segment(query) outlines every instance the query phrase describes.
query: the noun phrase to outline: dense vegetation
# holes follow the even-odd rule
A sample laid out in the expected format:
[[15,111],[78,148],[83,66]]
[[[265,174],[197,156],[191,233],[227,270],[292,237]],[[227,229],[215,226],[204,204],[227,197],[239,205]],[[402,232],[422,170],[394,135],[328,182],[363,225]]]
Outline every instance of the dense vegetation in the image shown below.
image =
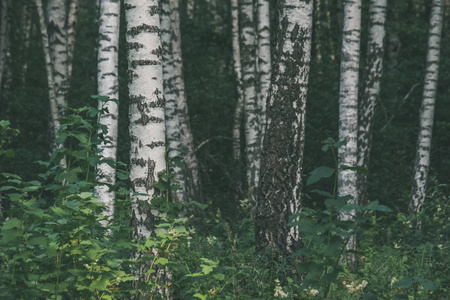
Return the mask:
[[[233,160],[230,139],[236,95],[231,60],[231,45],[228,25],[218,30],[204,11],[206,1],[199,1],[195,17],[182,19],[185,78],[192,126],[199,160],[206,203],[189,203],[188,207],[171,203],[169,197],[171,172],[162,175],[158,187],[160,195],[151,202],[161,213],[157,235],[145,241],[132,240],[129,221],[131,192],[127,180],[128,151],[126,70],[125,47],[121,48],[121,108],[118,173],[115,223],[107,230],[100,225],[102,206],[94,197],[95,167],[102,156],[95,150],[102,137],[97,124],[96,93],[96,46],[97,27],[93,1],[82,1],[78,22],[74,69],[69,97],[71,107],[60,131],[58,142],[67,145],[49,155],[48,108],[45,69],[38,30],[33,27],[28,48],[20,25],[22,16],[21,5],[13,5],[10,72],[2,87],[0,119],[10,120],[0,122],[0,195],[2,203],[0,253],[0,298],[7,299],[128,299],[138,290],[156,300],[165,288],[176,299],[314,299],[445,299],[450,297],[450,231],[449,120],[446,113],[450,111],[448,81],[449,56],[448,13],[444,25],[440,77],[433,139],[431,173],[426,204],[421,215],[424,224],[419,232],[413,225],[407,211],[425,63],[429,6],[425,5],[414,6],[412,1],[391,1],[387,24],[388,34],[399,36],[400,46],[397,55],[387,53],[381,100],[376,111],[373,148],[369,176],[369,203],[356,208],[360,214],[354,221],[338,221],[335,215],[336,210],[355,208],[345,206],[345,200],[329,202],[334,196],[336,139],[338,123],[339,47],[331,47],[340,43],[337,17],[333,13],[330,27],[316,27],[313,39],[313,57],[317,57],[317,45],[321,45],[321,60],[314,59],[311,66],[304,168],[305,174],[302,212],[298,221],[293,218],[293,223],[300,226],[304,247],[292,257],[281,259],[269,249],[263,255],[255,256],[253,210],[246,196],[244,162]],[[345,254],[345,236],[358,233],[358,270],[348,267],[341,259]],[[140,264],[150,262],[154,273],[136,287],[131,285]],[[66,171],[55,163],[64,154],[70,163]],[[130,259],[136,250],[150,254],[139,261]],[[324,13],[314,16],[325,24],[328,17]],[[180,160],[167,161],[170,168]],[[228,15],[223,15],[224,24],[229,24]],[[367,16],[369,8],[365,6],[362,11]],[[24,64],[29,65],[23,74]]]

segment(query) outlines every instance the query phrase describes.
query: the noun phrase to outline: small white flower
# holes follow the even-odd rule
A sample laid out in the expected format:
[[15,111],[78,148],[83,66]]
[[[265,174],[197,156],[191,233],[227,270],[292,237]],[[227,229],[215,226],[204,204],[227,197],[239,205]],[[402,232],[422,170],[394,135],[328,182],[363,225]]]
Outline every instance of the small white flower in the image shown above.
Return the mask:
[[315,296],[315,295],[319,294],[319,291],[315,289],[311,289],[309,292],[309,293],[311,296]]
[[277,298],[287,298],[288,296],[288,294],[284,292],[282,287],[280,285],[280,281],[277,279],[275,280],[276,286],[274,290],[274,297]]

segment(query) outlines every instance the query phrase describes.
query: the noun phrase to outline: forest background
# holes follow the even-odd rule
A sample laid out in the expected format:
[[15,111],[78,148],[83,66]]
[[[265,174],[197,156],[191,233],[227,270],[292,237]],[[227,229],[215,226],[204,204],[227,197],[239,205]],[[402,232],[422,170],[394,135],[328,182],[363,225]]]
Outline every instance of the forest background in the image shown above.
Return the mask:
[[[450,38],[450,2],[445,0],[440,63],[426,202],[421,215],[423,226],[417,231],[408,210],[409,206],[426,60],[431,1],[388,1],[384,64],[380,95],[374,117],[372,149],[368,177],[368,200],[380,202],[379,211],[366,217],[373,226],[362,234],[357,254],[359,268],[355,270],[342,264],[337,273],[330,272],[334,265],[326,262],[302,266],[310,271],[324,267],[318,276],[308,281],[299,280],[288,260],[265,256],[259,261],[254,259],[254,231],[252,201],[247,187],[245,156],[234,158],[232,136],[236,105],[239,95],[233,60],[231,2],[216,0],[181,0],[180,15],[184,77],[190,121],[198,161],[204,199],[198,209],[202,211],[187,226],[192,245],[179,247],[177,251],[189,267],[174,267],[173,278],[152,286],[161,296],[161,288],[170,290],[175,299],[203,298],[232,299],[267,299],[281,297],[296,299],[328,296],[333,299],[369,297],[416,299],[444,299],[450,296],[449,248],[450,142],[449,96]],[[48,161],[53,138],[49,124],[50,107],[45,63],[38,18],[33,1],[13,0],[8,15],[10,29],[9,42],[0,95],[0,119],[9,121],[20,132],[7,146],[15,151],[15,157],[0,156],[0,172],[19,175],[23,182],[30,182],[47,171],[47,166],[36,161]],[[314,11],[309,84],[306,106],[305,147],[302,167],[305,184],[309,173],[321,166],[335,167],[334,156],[321,150],[328,137],[338,141],[339,116],[338,112],[343,8],[341,1],[315,0]],[[67,96],[69,106],[78,109],[87,105],[97,106],[97,78],[99,11],[96,1],[80,0],[76,26],[76,39],[73,58],[73,71]],[[118,160],[126,165],[130,164],[129,109],[125,17],[122,13],[119,52],[119,116]],[[305,185],[302,192],[302,207],[317,211],[327,211],[324,194],[315,194],[316,190],[333,192],[335,182],[332,176],[310,185]],[[364,69],[369,26],[369,1],[363,1],[360,70]],[[279,2],[270,0],[272,48],[276,43]],[[16,281],[19,272],[1,280],[3,293],[19,293],[20,289],[5,291],[7,281]],[[121,297],[113,287],[128,283],[111,283],[103,288],[112,297]],[[2,255],[4,272],[11,273],[11,262]],[[57,288],[40,289],[40,295],[58,294]],[[315,261],[314,255],[303,252],[297,255],[311,256],[309,262]],[[61,295],[71,290],[66,287],[61,287]],[[340,251],[327,249],[339,258]],[[317,232],[325,225],[318,221]],[[184,276],[195,274],[198,268],[198,278]],[[89,291],[98,291],[102,287],[94,287]]]

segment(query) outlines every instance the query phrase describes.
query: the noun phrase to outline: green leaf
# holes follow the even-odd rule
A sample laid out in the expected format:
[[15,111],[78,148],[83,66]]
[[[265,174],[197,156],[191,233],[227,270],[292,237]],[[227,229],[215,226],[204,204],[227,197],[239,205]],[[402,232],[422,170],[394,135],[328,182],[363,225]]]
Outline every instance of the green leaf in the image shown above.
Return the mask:
[[160,257],[155,260],[155,264],[167,265],[166,264],[168,263],[168,259],[163,257]]
[[395,282],[393,286],[395,287],[402,288],[406,288],[404,289],[411,287],[415,280],[411,277],[407,277],[402,279],[397,282]]
[[212,276],[216,279],[221,281],[225,280],[225,275],[221,273],[217,274],[215,274]]
[[197,293],[192,296],[198,298],[202,300],[206,300],[207,299],[207,295],[203,295],[198,293]]
[[5,221],[2,227],[2,230],[8,230],[14,228],[20,228],[22,224],[22,221],[16,218],[12,218]]
[[97,290],[101,291],[106,290],[107,285],[109,281],[107,278],[101,278],[101,279],[90,284],[89,289],[89,290],[94,291],[92,290]]
[[311,172],[309,177],[308,178],[306,185],[310,185],[317,182],[323,178],[328,178],[332,176],[335,172],[335,169],[329,167],[323,166],[317,168]]

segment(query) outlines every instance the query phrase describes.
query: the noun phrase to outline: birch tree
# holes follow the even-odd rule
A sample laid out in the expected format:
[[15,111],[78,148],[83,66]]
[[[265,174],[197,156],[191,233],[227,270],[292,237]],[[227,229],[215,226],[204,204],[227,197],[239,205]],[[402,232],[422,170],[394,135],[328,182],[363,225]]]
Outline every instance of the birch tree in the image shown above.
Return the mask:
[[166,168],[165,155],[165,127],[161,53],[159,4],[157,0],[125,0],[125,13],[127,24],[126,36],[128,53],[128,82],[130,103],[129,114],[129,129],[131,142],[130,161],[130,179],[133,191],[141,194],[132,198],[132,224],[134,228],[134,237],[139,238],[149,238],[152,232],[153,219],[158,212],[147,208],[156,192],[155,188],[158,178],[158,173],[164,172]]
[[67,17],[65,1],[63,0],[49,0],[47,6],[47,27],[50,51],[50,55],[53,67],[54,87],[56,98],[58,117],[63,115],[64,108],[68,106],[66,96],[68,89],[69,80],[68,75],[68,67],[69,61],[67,45],[67,40],[66,19]]
[[245,127],[245,144],[247,167],[247,178],[248,188],[252,189],[256,188],[259,179],[260,157],[260,131],[258,106],[256,90],[256,82],[255,78],[256,72],[256,54],[255,23],[253,9],[253,0],[242,0],[240,7],[240,38],[242,66],[242,79],[244,95]]
[[[376,105],[379,99],[380,91],[380,84],[383,68],[384,44],[386,12],[387,0],[371,0],[369,11],[370,18],[369,33],[369,38],[367,48],[367,56],[362,85],[362,89],[358,111],[358,166],[368,170],[369,168],[369,158],[372,145],[372,131],[373,119]],[[367,174],[363,172],[358,172],[358,202],[362,204],[366,202],[367,188]]]
[[257,20],[256,24],[257,32],[257,62],[256,66],[257,70],[258,101],[259,113],[259,123],[260,127],[259,130],[261,138],[260,139],[260,147],[262,148],[265,130],[266,108],[266,101],[270,85],[271,71],[271,56],[270,33],[270,4],[268,0],[257,0]]
[[[161,0],[160,23],[161,21],[161,49],[163,76],[163,80],[165,104],[165,115],[166,141],[170,149],[181,149],[182,147],[181,142],[180,123],[178,115],[177,96],[174,88],[175,82],[175,75],[172,50],[172,29],[170,15],[170,9],[169,0]],[[180,186],[181,189],[173,191],[172,196],[179,201],[184,199],[184,189],[185,183],[184,178],[184,172],[179,166],[174,166],[174,176],[171,181],[172,184]],[[171,150],[168,154],[169,160],[180,154],[177,150]]]
[[[120,26],[120,0],[102,0],[100,4],[99,40],[98,55],[98,69],[97,73],[98,93],[101,96],[106,96],[112,99],[118,100],[119,96],[118,65],[119,34]],[[99,116],[99,123],[106,126],[107,130],[105,137],[105,141],[100,144],[99,148],[102,152],[104,158],[112,161],[116,161],[118,130],[118,120],[119,114],[117,101],[109,101],[107,102],[99,101],[98,105],[99,109],[105,108],[107,111]],[[107,185],[98,185],[96,190],[99,200],[105,203],[106,209],[104,213],[107,218],[112,218],[114,213],[114,192],[110,192]],[[98,166],[98,180],[103,183],[113,186],[116,181],[115,179],[116,175],[115,168],[106,163],[100,163]]]
[[286,0],[279,3],[280,13],[280,19],[278,31],[278,41],[276,57],[267,105],[267,124],[262,157],[261,178],[258,193],[255,224],[256,246],[256,251],[262,251],[268,246],[283,255],[288,255],[300,248],[300,235],[297,227],[288,227],[289,217],[301,210],[302,167],[305,123],[305,108],[309,74],[309,64],[311,56],[311,46],[313,1]]
[[[441,37],[443,18],[443,4],[442,0],[433,0],[431,9],[426,66],[424,82],[423,98],[420,113],[420,120],[418,137],[416,149],[416,154],[410,199],[409,209],[411,213],[416,213],[420,212],[425,200],[428,174],[430,159],[430,152],[434,115],[435,101],[437,89],[439,65]],[[417,225],[419,229],[422,223],[418,219]]]
[[42,4],[42,0],[35,0],[36,8],[38,16],[39,22],[39,27],[41,34],[41,39],[45,61],[47,78],[49,99],[50,105],[50,110],[51,122],[53,129],[54,139],[56,139],[56,133],[60,125],[59,121],[58,108],[56,100],[56,95],[54,78],[53,65],[51,60],[50,51],[49,41],[47,33],[47,29],[44,12]]
[[240,157],[241,147],[241,136],[240,131],[242,120],[243,111],[244,105],[244,95],[242,77],[241,52],[239,40],[239,11],[238,0],[231,0],[231,6],[232,38],[233,60],[233,65],[236,78],[237,86],[237,101],[234,116],[233,131],[232,135],[233,139],[233,157],[236,159]]
[[[357,166],[358,103],[359,62],[360,50],[361,10],[361,0],[345,0],[344,5],[343,37],[342,41],[340,79],[339,110],[339,140],[345,140],[346,144],[342,145],[338,150],[338,196],[352,196],[350,203],[354,203],[358,200],[357,189],[357,175],[355,170],[350,168]],[[351,212],[340,211],[339,216],[341,220],[351,220],[356,212],[352,210]],[[356,249],[356,237],[353,235],[347,245],[348,249]]]
[[181,47],[182,43],[181,38],[179,8],[179,0],[170,0],[171,21],[172,31],[172,48],[175,79],[174,89],[177,96],[177,108],[180,125],[180,132],[181,144],[184,151],[184,161],[186,166],[185,175],[186,173],[185,181],[186,195],[187,199],[202,202],[202,197],[200,180],[197,160],[194,149],[194,141],[190,125],[189,114],[187,103],[183,73],[183,67]]

